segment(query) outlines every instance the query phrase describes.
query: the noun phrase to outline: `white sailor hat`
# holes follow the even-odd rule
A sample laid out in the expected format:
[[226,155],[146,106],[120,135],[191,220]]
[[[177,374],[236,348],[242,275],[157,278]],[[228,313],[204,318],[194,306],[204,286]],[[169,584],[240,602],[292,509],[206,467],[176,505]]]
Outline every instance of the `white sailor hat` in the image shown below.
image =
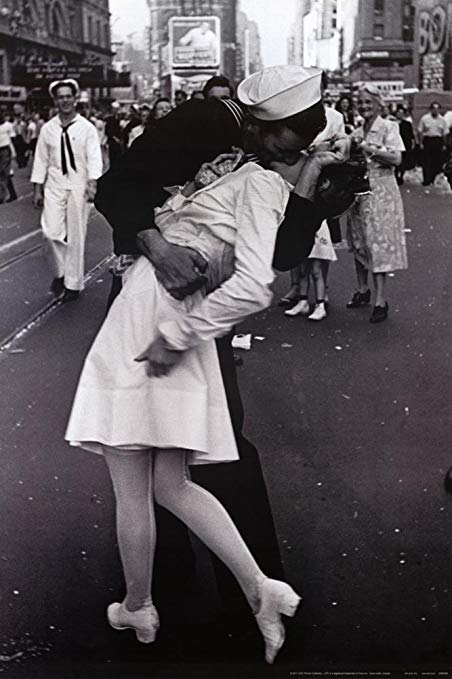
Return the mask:
[[238,99],[247,106],[250,113],[256,118],[268,121],[280,120],[304,111],[322,99],[321,84],[322,69],[314,67],[305,67],[292,65],[267,67],[251,75],[239,84],[237,92]]
[[54,91],[56,87],[63,86],[67,86],[71,88],[73,92],[75,97],[79,96],[80,92],[80,88],[76,80],[72,79],[63,79],[57,80],[52,82],[49,86],[48,90],[51,97],[54,98]]

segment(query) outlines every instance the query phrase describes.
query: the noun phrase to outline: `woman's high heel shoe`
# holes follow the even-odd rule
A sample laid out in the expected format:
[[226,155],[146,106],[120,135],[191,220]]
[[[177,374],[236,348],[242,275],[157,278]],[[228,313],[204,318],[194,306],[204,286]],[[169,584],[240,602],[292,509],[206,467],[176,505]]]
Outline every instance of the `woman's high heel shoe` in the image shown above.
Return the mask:
[[150,643],[154,641],[159,627],[159,617],[156,609],[152,604],[145,606],[137,611],[129,612],[123,603],[113,603],[107,607],[107,617],[110,624],[116,630],[134,629],[138,640],[142,643]]
[[285,629],[280,615],[294,617],[301,599],[291,587],[286,583],[279,581],[266,578],[259,583],[259,611],[255,615],[256,620],[265,642],[265,658],[267,663],[272,664],[283,645],[285,640]]

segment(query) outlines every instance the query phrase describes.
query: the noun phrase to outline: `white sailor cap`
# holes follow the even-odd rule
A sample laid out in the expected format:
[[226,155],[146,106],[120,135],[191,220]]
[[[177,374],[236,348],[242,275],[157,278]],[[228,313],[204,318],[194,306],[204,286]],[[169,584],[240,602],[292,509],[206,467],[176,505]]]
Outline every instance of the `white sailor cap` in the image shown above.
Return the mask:
[[267,67],[251,75],[239,84],[237,92],[238,99],[247,106],[250,113],[256,118],[268,121],[280,120],[304,111],[320,101],[322,97],[321,86],[321,80],[322,70],[315,67],[305,67],[293,65]]
[[67,86],[71,88],[75,97],[79,96],[80,92],[80,88],[78,82],[73,79],[63,79],[61,80],[57,80],[52,82],[49,86],[49,93],[54,99],[54,91],[56,87],[63,86]]

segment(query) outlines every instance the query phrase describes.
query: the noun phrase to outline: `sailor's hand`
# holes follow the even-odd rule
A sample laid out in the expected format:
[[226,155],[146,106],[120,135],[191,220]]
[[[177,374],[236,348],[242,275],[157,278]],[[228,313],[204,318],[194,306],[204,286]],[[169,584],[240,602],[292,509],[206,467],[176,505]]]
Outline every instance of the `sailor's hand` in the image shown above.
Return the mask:
[[41,185],[35,185],[33,196],[33,206],[37,209],[41,209],[43,206],[43,190]]
[[88,203],[93,203],[96,194],[97,186],[97,181],[95,180],[88,180],[85,191],[85,198]]
[[159,336],[148,346],[149,347],[133,360],[137,362],[145,362],[145,366],[146,372],[149,377],[161,377],[167,375],[171,370],[181,359],[184,353],[183,351],[177,351],[168,349],[163,338]]
[[180,300],[202,288],[206,281],[207,262],[197,251],[191,248],[172,244],[165,240],[156,229],[149,229],[138,234],[138,244],[141,251],[153,264],[157,278],[166,290],[176,299]]

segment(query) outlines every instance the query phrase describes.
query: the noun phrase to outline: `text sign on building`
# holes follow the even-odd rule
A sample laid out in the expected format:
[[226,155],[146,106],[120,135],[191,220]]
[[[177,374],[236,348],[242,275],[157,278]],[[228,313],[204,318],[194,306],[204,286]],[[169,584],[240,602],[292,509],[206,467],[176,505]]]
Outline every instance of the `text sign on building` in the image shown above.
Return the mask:
[[174,17],[169,20],[169,53],[170,65],[173,70],[199,68],[218,68],[221,60],[221,26],[219,17],[205,16],[201,17]]
[[452,87],[452,76],[450,66],[451,49],[452,9],[451,3],[447,0],[420,0],[418,8],[417,44],[419,56],[419,75],[420,89],[441,91]]
[[402,101],[404,97],[404,81],[365,81],[354,83],[354,85],[358,90],[361,86],[370,85],[377,87],[382,97],[386,101]]
[[101,86],[106,80],[106,68],[102,65],[82,64],[67,64],[48,62],[39,63],[13,67],[13,77],[14,81],[27,86],[35,87],[46,84],[55,80],[66,78],[72,78],[78,81],[82,87],[91,86]]

